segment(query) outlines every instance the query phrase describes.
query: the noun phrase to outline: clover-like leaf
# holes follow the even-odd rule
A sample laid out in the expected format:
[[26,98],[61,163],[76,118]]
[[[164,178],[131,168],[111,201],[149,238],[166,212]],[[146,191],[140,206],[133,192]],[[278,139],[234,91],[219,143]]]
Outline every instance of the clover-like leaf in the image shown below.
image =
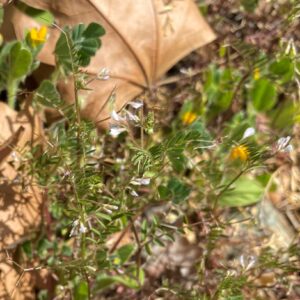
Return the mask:
[[84,67],[88,66],[90,62],[92,56],[94,56],[101,45],[100,37],[104,35],[105,31],[103,27],[96,23],[92,23],[87,26],[83,24],[77,24],[72,30],[69,26],[65,27],[58,40],[55,49],[55,53],[58,61],[65,69],[68,72],[72,70],[72,63],[77,66]]
[[63,103],[63,102],[56,88],[52,82],[48,80],[44,80],[36,91],[35,93],[34,100],[45,106],[52,107],[57,107]]
[[271,81],[266,78],[260,78],[254,82],[254,86],[250,92],[250,97],[251,97],[254,108],[258,111],[262,111],[264,112],[269,110],[272,109],[275,104],[277,100],[277,92],[275,87],[272,83]]
[[232,188],[228,190],[224,193],[220,199],[220,203],[222,206],[235,207],[245,206],[253,204],[260,201],[264,190],[264,187],[257,180],[244,177],[239,178],[232,186]]
[[14,79],[19,79],[26,75],[30,70],[32,62],[32,56],[29,50],[22,47],[22,46],[21,42],[16,42],[12,47],[10,50],[9,61],[9,75],[11,79],[16,80]]

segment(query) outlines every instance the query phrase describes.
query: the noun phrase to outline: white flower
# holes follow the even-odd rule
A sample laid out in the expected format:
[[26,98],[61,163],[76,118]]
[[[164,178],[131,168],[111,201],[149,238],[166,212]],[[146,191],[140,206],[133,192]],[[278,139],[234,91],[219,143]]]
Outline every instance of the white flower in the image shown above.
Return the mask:
[[125,161],[125,159],[123,158],[116,158],[116,160],[115,161],[120,164],[124,163]]
[[118,206],[114,205],[106,205],[110,207],[110,209],[114,210],[118,210],[120,208]]
[[117,126],[111,126],[110,129],[109,134],[114,138],[118,137],[121,133],[126,131],[126,128]]
[[127,104],[131,106],[135,109],[138,109],[142,107],[143,105],[143,104],[142,100],[135,100],[130,102]]
[[132,112],[126,111],[126,114],[129,121],[131,121],[136,122],[136,123],[140,121],[139,117],[137,115],[130,113]]
[[255,257],[253,256],[248,257],[245,261],[245,259],[244,255],[241,255],[240,260],[240,264],[245,271],[248,271],[249,270],[255,265],[256,261]]
[[279,138],[277,142],[278,148],[280,148],[281,149],[286,147],[289,143],[291,139],[291,137],[289,136],[285,137],[283,137]]
[[250,127],[246,129],[243,135],[242,139],[245,139],[249,137],[254,135],[256,132],[254,128],[252,127]]
[[127,120],[115,111],[113,110],[111,113],[111,117],[114,121],[119,122]]
[[193,69],[191,68],[182,68],[180,69],[180,73],[181,73],[188,76],[192,76],[193,72]]
[[133,185],[149,185],[150,183],[150,178],[134,178],[129,182]]
[[130,192],[130,196],[131,195],[134,197],[138,197],[139,196],[137,192],[134,190],[130,189],[129,194]]
[[293,146],[289,144],[284,150],[284,152],[291,153],[293,150]]
[[87,232],[87,228],[81,221],[80,223],[79,230],[80,234],[81,232],[82,234]]
[[109,69],[105,68],[102,68],[98,74],[98,76],[97,74],[98,79],[103,80],[108,80],[110,77],[110,73]]
[[291,139],[291,137],[289,136],[285,137],[282,137],[278,139],[277,144],[277,148],[276,146],[277,151],[284,152],[291,152],[293,150],[293,146],[289,144],[289,143]]
[[87,232],[87,227],[80,221],[78,220],[80,219],[76,219],[72,224],[72,228],[69,236],[71,237],[76,236],[80,233],[82,234]]
[[74,222],[73,220],[72,227],[72,228],[69,236],[72,237],[78,235],[78,229],[79,221],[77,218]]
[[15,151],[12,151],[11,156],[13,159],[13,160],[17,162],[18,160],[19,162],[19,159]]
[[106,213],[111,214],[113,213],[112,210],[105,207],[103,207],[103,209]]

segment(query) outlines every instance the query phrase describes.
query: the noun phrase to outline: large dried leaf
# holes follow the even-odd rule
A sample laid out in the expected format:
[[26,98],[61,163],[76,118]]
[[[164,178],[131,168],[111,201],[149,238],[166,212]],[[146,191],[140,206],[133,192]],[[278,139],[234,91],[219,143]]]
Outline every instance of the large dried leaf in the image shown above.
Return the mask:
[[4,248],[12,248],[18,243],[22,242],[39,224],[41,220],[41,214],[42,194],[38,187],[28,178],[28,183],[23,186],[23,182],[17,170],[21,155],[27,150],[30,145],[38,140],[41,136],[41,125],[39,119],[33,113],[31,109],[27,107],[19,113],[11,109],[5,104],[0,102],[0,146],[0,155],[1,153],[0,162],[0,250]]
[[[210,42],[216,37],[201,15],[193,0],[140,0],[136,1],[116,0],[75,0],[71,5],[69,0],[24,0],[25,3],[36,8],[48,10],[54,14],[56,22],[60,26],[94,22],[100,23],[106,29],[106,34],[102,39],[103,45],[86,69],[89,74],[96,75],[103,68],[108,68],[110,72],[110,79],[106,81],[93,81],[89,87],[94,90],[88,94],[84,114],[93,120],[98,121],[108,116],[107,108],[102,110],[103,105],[113,90],[116,89],[116,105],[118,109],[145,90],[154,88],[160,78],[177,62],[190,52]],[[15,32],[18,38],[23,37],[26,29],[37,25],[34,21],[16,9],[12,9],[6,13],[6,22],[13,24]],[[54,66],[55,60],[53,53],[54,47],[60,33],[58,29],[51,28],[49,39],[40,56],[41,61]],[[66,98],[73,98],[72,88],[64,86],[69,83],[61,82],[60,89],[66,91]]]

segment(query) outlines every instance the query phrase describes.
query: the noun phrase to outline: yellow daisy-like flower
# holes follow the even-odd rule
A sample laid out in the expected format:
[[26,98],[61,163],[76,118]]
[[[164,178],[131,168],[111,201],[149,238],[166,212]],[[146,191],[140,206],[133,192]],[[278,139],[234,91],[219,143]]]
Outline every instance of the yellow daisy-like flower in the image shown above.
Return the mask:
[[29,36],[32,46],[35,47],[42,44],[46,42],[47,32],[47,28],[46,26],[42,26],[40,29],[32,28],[29,32]]
[[260,77],[260,69],[259,68],[255,68],[253,72],[253,76],[254,80],[256,80],[260,79],[261,75]]
[[231,149],[230,158],[230,159],[235,160],[239,159],[239,160],[243,161],[247,161],[249,159],[250,153],[248,147],[244,145],[237,145],[239,146],[235,146]]
[[181,120],[182,118],[182,123],[185,125],[189,125],[193,123],[196,120],[197,116],[194,112],[193,112],[190,111],[186,112],[182,115]]

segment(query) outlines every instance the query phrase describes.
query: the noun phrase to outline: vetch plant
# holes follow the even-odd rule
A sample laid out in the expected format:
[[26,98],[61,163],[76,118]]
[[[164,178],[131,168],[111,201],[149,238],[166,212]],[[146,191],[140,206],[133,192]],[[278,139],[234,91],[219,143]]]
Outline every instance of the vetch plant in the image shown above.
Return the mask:
[[[153,93],[131,101],[119,111],[114,105],[114,90],[108,100],[111,110],[108,130],[100,133],[95,124],[82,117],[80,92],[89,89],[90,79],[83,70],[102,45],[101,39],[105,32],[102,26],[96,23],[62,28],[55,50],[57,65],[52,75],[46,80],[42,81],[32,94],[35,109],[40,112],[50,108],[60,113],[61,118],[46,128],[44,145],[34,145],[32,151],[22,155],[19,180],[27,187],[29,179],[43,191],[45,215],[41,228],[35,236],[23,242],[20,251],[22,258],[18,261],[8,254],[7,259],[20,269],[19,281],[22,282],[24,274],[45,270],[55,281],[54,288],[40,291],[39,299],[46,299],[46,294],[54,299],[112,299],[116,297],[140,299],[151,299],[156,296],[165,299],[202,299],[208,300],[259,299],[261,291],[292,289],[288,281],[294,282],[299,270],[299,246],[296,242],[285,249],[274,249],[268,231],[261,227],[258,215],[266,201],[267,191],[276,191],[272,173],[278,153],[294,151],[290,144],[291,138],[288,132],[264,130],[262,123],[255,119],[256,114],[263,112],[263,117],[278,121],[270,112],[277,111],[277,93],[288,81],[289,75],[282,71],[282,57],[273,58],[268,65],[253,66],[236,70],[226,61],[207,68],[189,87],[188,101],[170,113],[172,119],[160,118],[162,108]],[[20,56],[31,54],[31,62],[13,78],[8,71],[1,78],[1,84],[8,89],[11,82],[16,84],[14,90],[8,93],[8,102],[24,80],[38,64],[36,56],[48,36],[45,27],[29,30],[25,41],[7,43],[1,48],[0,67],[10,63],[14,70]],[[74,103],[66,103],[56,88],[57,81],[71,78],[74,89]],[[97,79],[109,82],[115,75],[108,66],[97,73]],[[243,90],[241,99],[252,98],[240,109],[239,89]],[[235,114],[231,114],[236,107],[241,110]],[[197,80],[203,80],[203,85],[197,85]],[[276,141],[273,136],[285,136]],[[273,85],[273,78],[279,84]]]

